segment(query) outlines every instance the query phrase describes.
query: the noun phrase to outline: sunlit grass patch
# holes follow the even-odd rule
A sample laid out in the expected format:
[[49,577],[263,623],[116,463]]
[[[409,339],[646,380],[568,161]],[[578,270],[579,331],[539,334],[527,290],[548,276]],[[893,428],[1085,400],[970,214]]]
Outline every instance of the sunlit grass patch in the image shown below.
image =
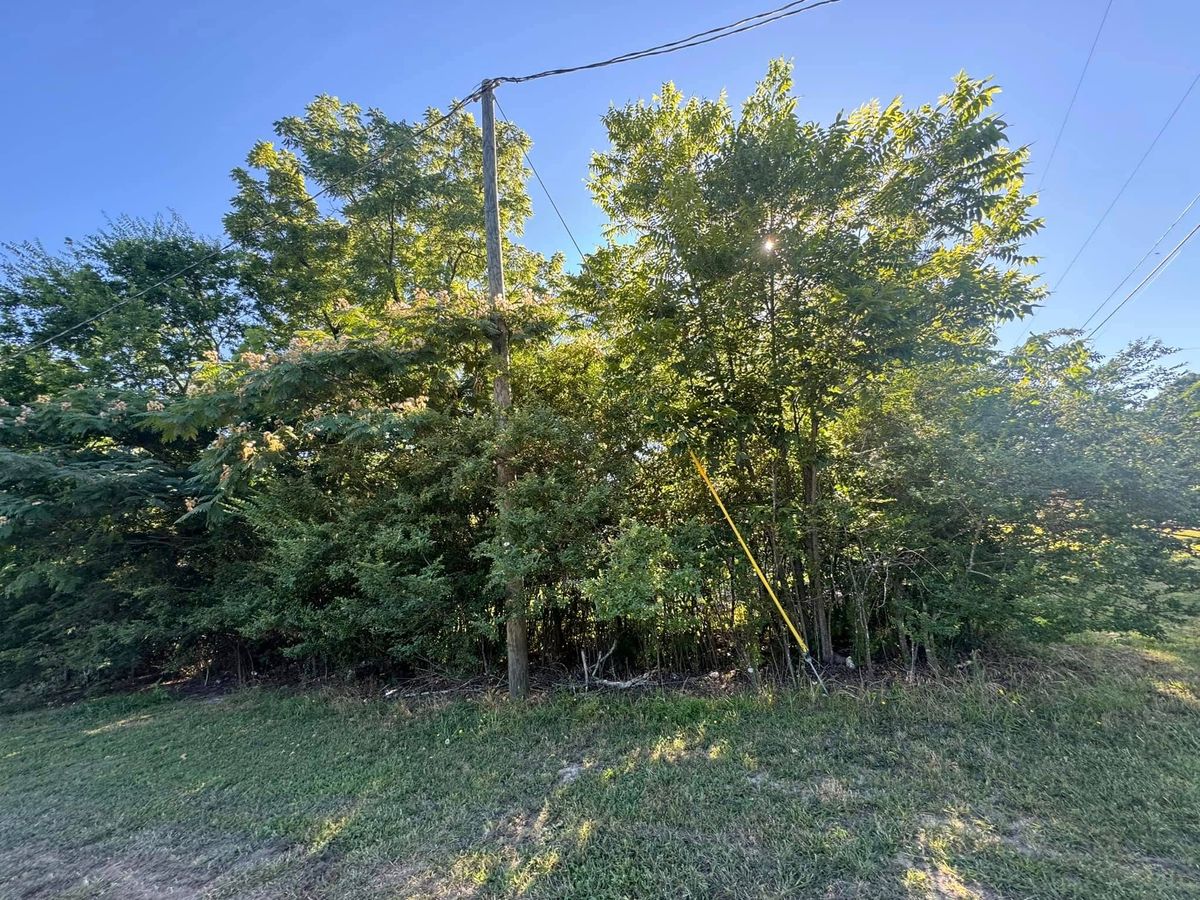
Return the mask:
[[1179,701],[1190,707],[1200,709],[1200,699],[1191,685],[1179,679],[1171,680],[1157,680],[1153,682],[1155,690],[1162,696]]
[[89,736],[93,736],[144,723],[150,721],[153,717],[148,714],[142,714],[127,717],[89,729],[85,729],[83,733]]
[[1191,624],[1163,640],[1103,634],[1028,657],[986,660],[963,676],[911,685],[872,685],[822,698],[807,691],[721,697],[562,695],[520,709],[489,698],[409,709],[392,702],[249,689],[218,703],[124,696],[0,719],[0,883],[43,897],[152,894],[170,883],[212,897],[520,897],[543,898],[697,897],[1190,897],[1200,882],[1200,696],[1199,631]]

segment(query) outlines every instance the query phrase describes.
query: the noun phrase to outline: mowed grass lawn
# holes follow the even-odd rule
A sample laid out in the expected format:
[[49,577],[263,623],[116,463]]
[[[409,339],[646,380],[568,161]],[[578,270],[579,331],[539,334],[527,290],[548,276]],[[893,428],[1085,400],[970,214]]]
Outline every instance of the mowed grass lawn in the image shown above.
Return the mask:
[[221,898],[532,897],[785,897],[1200,898],[1200,628],[1193,624],[1161,642],[1112,635],[981,666],[950,681],[812,696],[807,691],[718,697],[555,694],[523,708],[484,698],[418,708],[394,699],[365,701],[332,694],[246,690],[217,699],[172,699],[160,693],[113,697],[54,710],[0,715],[0,895],[7,897]]

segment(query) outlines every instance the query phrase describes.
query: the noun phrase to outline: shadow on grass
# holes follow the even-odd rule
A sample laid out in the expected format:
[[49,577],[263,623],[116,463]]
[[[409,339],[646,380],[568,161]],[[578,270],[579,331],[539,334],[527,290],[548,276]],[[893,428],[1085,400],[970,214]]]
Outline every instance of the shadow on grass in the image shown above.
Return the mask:
[[0,719],[0,885],[0,896],[263,897],[1128,897],[1200,895],[1200,718],[1196,714],[1198,633],[1194,625],[1169,642],[1103,635],[1019,660],[993,661],[961,679],[813,697],[807,694],[749,695],[710,699],[681,696],[559,696],[522,709],[478,700],[413,713],[398,704],[247,690],[222,702],[114,699]]

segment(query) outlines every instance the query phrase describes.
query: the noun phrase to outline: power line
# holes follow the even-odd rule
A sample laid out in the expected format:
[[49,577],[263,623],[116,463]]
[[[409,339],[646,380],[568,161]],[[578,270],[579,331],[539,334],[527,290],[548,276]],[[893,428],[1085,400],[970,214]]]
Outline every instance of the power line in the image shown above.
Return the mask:
[[1046,165],[1039,180],[1038,190],[1040,191],[1048,174],[1067,124],[1085,78],[1102,32],[1112,6],[1113,0],[1108,1],[1074,90],[1052,146]]
[[[492,85],[523,83],[543,78],[600,68],[688,49],[751,30],[841,0],[794,0],[779,7],[752,15],[733,22],[639,51],[633,51],[608,59],[580,65],[546,70],[524,76],[505,76],[489,79],[485,82]],[[539,184],[582,262],[585,254],[542,177],[527,153],[522,151],[523,157]],[[494,100],[504,120],[509,120],[498,100]]]
[[1135,296],[1141,289],[1155,278],[1170,263],[1189,240],[1200,231],[1200,224],[1197,224],[1170,252],[1164,259],[1160,261],[1142,281],[1087,335],[1088,340],[1093,338],[1101,328]]
[[1081,330],[1087,327],[1096,316],[1107,306],[1109,302],[1144,263],[1155,251],[1185,216],[1200,200],[1200,193],[1197,193],[1171,224],[1113,289],[1103,302],[1096,307],[1086,321],[1080,326]]
[[[507,83],[517,84],[553,76],[600,68],[695,47],[738,34],[823,6],[835,3],[841,0],[794,0],[779,7],[752,15],[733,22],[639,51],[633,51],[608,59],[575,66],[547,70],[523,76],[506,76],[490,79],[486,82],[492,85]],[[231,240],[166,277],[65,330],[20,350],[7,359],[14,359],[54,342],[160,287],[235,246],[236,242]],[[412,134],[416,137],[448,119],[464,106],[478,98],[482,89],[482,82],[472,93],[451,106],[447,113]],[[525,157],[581,256],[581,251],[552,197],[526,153]],[[365,162],[354,174],[359,174],[379,161],[385,153]],[[333,185],[328,185],[309,199],[315,200],[329,192]]]
[[[95,314],[56,334],[21,349],[4,359],[14,360],[44,346],[51,344],[114,311],[144,296],[157,288],[162,287],[206,262],[233,248],[237,242],[231,239],[203,256],[198,258],[155,283],[115,303]],[[481,89],[480,84],[467,96],[451,105],[446,113],[411,133],[411,138],[416,138],[446,121],[479,96]],[[389,151],[384,151],[370,158],[349,175],[360,175],[390,156]],[[310,201],[315,201],[329,192],[337,185],[335,181],[309,197]]]
[[1055,290],[1060,286],[1133,180],[1173,120],[1200,80],[1200,74],[1198,72],[1163,124],[1146,150],[1072,258],[1056,283]]
[[759,13],[731,23],[639,51],[633,51],[603,60],[574,66],[550,69],[528,75],[516,76],[506,76],[490,79],[492,84],[517,84],[544,78],[600,68],[674,52],[702,45],[760,27],[823,6],[838,2],[840,0],[817,0],[811,3],[807,0],[794,0],[777,8]]

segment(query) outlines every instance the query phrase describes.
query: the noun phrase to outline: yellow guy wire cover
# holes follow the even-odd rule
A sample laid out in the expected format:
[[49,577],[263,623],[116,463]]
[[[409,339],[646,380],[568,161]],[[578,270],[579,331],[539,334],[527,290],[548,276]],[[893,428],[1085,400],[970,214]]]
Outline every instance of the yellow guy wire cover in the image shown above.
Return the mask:
[[809,648],[806,642],[793,623],[751,551],[721,499],[697,455],[689,448],[688,452],[698,473],[710,492],[762,584],[778,609],[788,628],[806,657],[809,657]]

